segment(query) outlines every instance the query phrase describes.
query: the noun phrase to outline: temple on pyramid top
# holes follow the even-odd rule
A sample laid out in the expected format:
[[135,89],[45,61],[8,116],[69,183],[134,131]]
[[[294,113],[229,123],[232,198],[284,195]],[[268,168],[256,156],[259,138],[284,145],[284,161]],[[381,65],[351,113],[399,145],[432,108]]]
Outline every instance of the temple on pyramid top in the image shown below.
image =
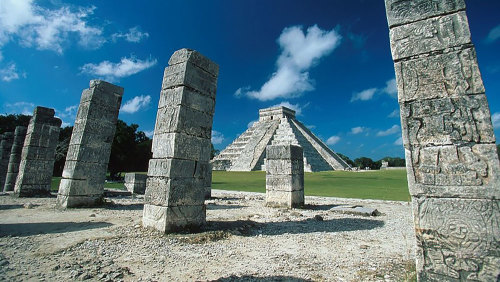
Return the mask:
[[304,170],[310,172],[318,171],[339,170],[350,169],[349,165],[299,121],[295,118],[295,111],[286,107],[278,106],[259,110],[259,120],[255,123],[237,138],[217,156],[212,160],[213,170],[242,171],[265,170],[265,154],[267,145],[289,144],[302,146],[304,154]]

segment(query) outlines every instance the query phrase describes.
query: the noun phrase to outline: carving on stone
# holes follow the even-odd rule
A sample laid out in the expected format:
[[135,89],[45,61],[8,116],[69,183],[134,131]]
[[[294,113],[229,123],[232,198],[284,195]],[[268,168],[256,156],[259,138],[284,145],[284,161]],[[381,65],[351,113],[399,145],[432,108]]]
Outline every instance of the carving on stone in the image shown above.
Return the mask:
[[468,47],[468,49],[440,55],[423,57],[413,60],[399,62],[395,64],[396,76],[398,84],[399,102],[407,102],[419,99],[424,99],[454,97],[465,94],[477,94],[485,92],[478,66],[474,49]]
[[390,30],[392,56],[395,61],[400,59],[433,51],[443,50],[444,49],[470,43],[470,33],[467,18],[465,12],[459,12],[453,14],[436,17],[406,25],[395,27]]
[[479,281],[495,281],[498,277],[498,271],[487,267],[491,261],[496,261],[498,266],[500,251],[499,247],[500,237],[500,211],[499,200],[474,200],[443,198],[418,198],[414,204],[417,211],[416,218],[416,231],[419,243],[418,247],[423,256],[422,266],[425,271],[420,278],[424,280],[429,279],[436,279],[440,280],[448,277],[459,280],[464,279]]
[[406,23],[426,18],[431,16],[440,14],[444,11],[457,11],[465,8],[465,4],[463,0],[394,0],[386,1],[388,23],[391,26],[398,24]]
[[403,137],[407,140],[406,144],[411,146],[416,145],[425,146],[430,145],[463,144],[471,142],[478,143],[494,143],[495,139],[491,122],[490,114],[488,109],[481,106],[487,103],[485,95],[471,95],[458,98],[449,98],[417,101],[401,104],[402,111]]

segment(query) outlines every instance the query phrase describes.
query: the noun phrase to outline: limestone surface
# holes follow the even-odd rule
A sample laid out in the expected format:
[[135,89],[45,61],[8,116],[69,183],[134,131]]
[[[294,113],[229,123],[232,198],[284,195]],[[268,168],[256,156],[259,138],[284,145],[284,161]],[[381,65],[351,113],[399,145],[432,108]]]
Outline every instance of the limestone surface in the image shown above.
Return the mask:
[[285,207],[292,208],[299,207],[304,205],[304,174],[303,151],[302,147],[294,145],[268,145],[266,149],[266,204],[270,206]]
[[55,111],[53,109],[37,106],[34,111],[28,127],[21,155],[21,160],[14,190],[15,195],[22,197],[28,197],[40,195],[48,195],[50,192],[55,156],[55,152],[58,140],[61,123],[60,119],[54,117]]
[[10,191],[14,191],[15,182],[19,171],[19,167],[21,160],[21,155],[27,131],[27,128],[22,126],[17,126],[14,133],[14,137],[13,144],[11,150],[9,159],[8,166],[4,188],[4,192]]
[[9,162],[11,149],[13,145],[14,133],[12,132],[7,132],[2,135],[2,138],[0,144],[0,187],[3,187],[5,185],[6,177],[8,169]]
[[301,146],[303,149],[304,158],[303,159],[305,172],[317,171],[340,170],[348,169],[351,167],[305,126],[295,118],[295,111],[285,107],[284,106],[268,108],[259,110],[259,120],[236,139],[217,156],[212,160],[213,170],[241,171],[265,170],[264,162],[266,146],[269,145],[289,144]]
[[199,228],[206,222],[206,208],[204,202],[207,192],[211,186],[211,168],[209,163],[211,147],[210,143],[217,85],[218,65],[196,51],[188,49],[182,49],[175,52],[169,60],[169,65],[165,70],[157,115],[152,147],[153,156],[149,163],[143,214],[143,227],[151,227],[166,233]]
[[118,116],[124,89],[120,87],[101,80],[90,80],[90,88],[83,91],[69,146],[58,194],[58,208],[68,208],[82,206],[91,206],[99,203],[103,196],[105,178]]
[[470,33],[463,0],[435,1],[426,0],[412,1],[385,0],[390,33],[391,48],[394,61],[402,121],[403,141],[405,149],[409,189],[411,194],[417,243],[417,273],[420,281],[496,281],[500,278],[500,250],[498,246],[500,230],[500,169],[490,113]]
[[146,185],[147,175],[136,173],[126,173],[124,179],[125,183],[124,184],[128,191],[134,194],[143,194],[145,193]]

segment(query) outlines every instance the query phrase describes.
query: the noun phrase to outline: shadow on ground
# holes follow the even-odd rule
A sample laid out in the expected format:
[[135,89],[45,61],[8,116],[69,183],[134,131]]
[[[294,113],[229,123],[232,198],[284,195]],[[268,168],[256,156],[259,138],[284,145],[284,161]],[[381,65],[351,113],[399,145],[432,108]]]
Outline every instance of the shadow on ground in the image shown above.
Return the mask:
[[104,208],[112,210],[143,210],[144,205],[143,203],[135,204],[126,204],[112,203],[108,203],[102,206],[104,207]]
[[215,210],[232,209],[237,209],[245,207],[246,206],[236,205],[227,205],[211,204],[207,204],[206,207],[209,210]]
[[319,232],[341,232],[346,231],[369,230],[384,226],[384,222],[380,220],[357,218],[341,218],[339,219],[321,220],[311,219],[296,221],[274,222],[261,223],[249,220],[227,221],[208,221],[203,231],[226,231],[232,233],[236,232],[245,236],[254,236],[258,234],[271,236],[275,235],[292,234],[301,234]]
[[49,234],[71,232],[86,230],[109,227],[114,224],[106,222],[77,222],[79,223],[71,222],[44,222],[40,223],[22,223],[4,224],[0,224],[0,237],[13,236],[17,236],[22,237],[40,234]]
[[216,280],[212,280],[212,282],[227,282],[232,281],[243,282],[264,281],[282,281],[299,282],[314,281],[312,280],[307,280],[305,279],[288,276],[271,276],[267,277],[249,276],[233,276],[235,275],[227,277],[221,278],[220,278]]
[[22,205],[16,204],[12,204],[14,205],[0,205],[0,210],[4,210],[15,209],[24,208],[24,206]]

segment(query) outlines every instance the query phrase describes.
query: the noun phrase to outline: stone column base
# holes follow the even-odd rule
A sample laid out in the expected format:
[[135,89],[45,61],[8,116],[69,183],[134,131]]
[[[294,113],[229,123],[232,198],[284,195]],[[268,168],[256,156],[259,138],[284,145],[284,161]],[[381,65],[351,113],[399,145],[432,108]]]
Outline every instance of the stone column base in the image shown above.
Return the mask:
[[303,206],[305,201],[304,198],[304,190],[290,191],[268,190],[266,192],[266,206],[273,207],[278,207],[295,208]]
[[96,195],[88,195],[82,196],[70,195],[66,195],[58,194],[57,200],[56,203],[56,207],[60,209],[72,208],[81,207],[88,207],[97,206],[103,203],[103,196],[102,194]]
[[172,233],[180,231],[192,231],[199,230],[206,222],[206,205],[192,206],[174,206],[168,207],[145,204],[143,212],[143,227],[150,227],[164,233]]

